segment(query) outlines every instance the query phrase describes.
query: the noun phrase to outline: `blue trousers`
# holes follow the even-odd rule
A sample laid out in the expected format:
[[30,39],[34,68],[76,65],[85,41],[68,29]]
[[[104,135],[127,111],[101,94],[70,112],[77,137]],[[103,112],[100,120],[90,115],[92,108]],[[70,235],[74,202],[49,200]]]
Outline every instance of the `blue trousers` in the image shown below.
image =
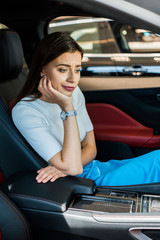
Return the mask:
[[84,167],[83,172],[81,175],[77,175],[80,177],[88,178],[93,180],[96,182],[97,186],[116,186],[129,185],[142,184],[149,183],[160,182],[160,150],[156,150],[149,153],[131,159],[121,160],[111,160],[107,162],[101,162],[97,160],[92,160],[89,164]]

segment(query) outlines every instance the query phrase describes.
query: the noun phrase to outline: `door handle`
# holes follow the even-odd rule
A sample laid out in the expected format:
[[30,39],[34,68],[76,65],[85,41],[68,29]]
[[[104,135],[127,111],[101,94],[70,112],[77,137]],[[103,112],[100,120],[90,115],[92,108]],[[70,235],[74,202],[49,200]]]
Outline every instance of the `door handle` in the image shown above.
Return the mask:
[[144,229],[146,232],[147,230],[152,231],[158,231],[156,230],[160,231],[160,227],[137,227],[133,228],[130,228],[129,231],[130,234],[134,239],[139,240],[153,240],[149,237],[147,236],[143,233]]
[[129,74],[127,73],[129,73],[134,76],[138,76],[142,75],[142,74],[147,72],[147,68],[146,70],[142,65],[136,64],[128,67],[126,67],[123,69],[123,73]]
[[156,98],[160,101],[160,94],[156,94]]

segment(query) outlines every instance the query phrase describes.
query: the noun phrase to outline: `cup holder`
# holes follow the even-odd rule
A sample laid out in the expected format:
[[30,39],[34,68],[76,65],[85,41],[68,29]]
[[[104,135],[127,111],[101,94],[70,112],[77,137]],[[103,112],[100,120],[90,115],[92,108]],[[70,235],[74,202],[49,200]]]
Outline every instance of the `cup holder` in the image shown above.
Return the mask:
[[160,196],[152,195],[142,195],[141,198],[141,212],[160,212]]
[[130,213],[137,212],[139,204],[138,203],[138,196],[136,193],[126,192],[109,191],[105,190],[105,192],[99,192],[94,195],[95,196],[86,195],[82,195],[76,196],[72,204],[71,208],[84,210],[89,211],[98,211],[112,213]]

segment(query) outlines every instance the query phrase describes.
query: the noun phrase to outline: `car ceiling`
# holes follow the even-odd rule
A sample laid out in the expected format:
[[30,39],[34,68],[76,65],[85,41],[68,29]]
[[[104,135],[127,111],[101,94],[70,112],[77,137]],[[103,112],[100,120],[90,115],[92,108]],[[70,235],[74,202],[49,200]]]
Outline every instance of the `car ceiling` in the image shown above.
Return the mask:
[[4,22],[11,24],[14,22],[21,24],[25,22],[29,24],[29,18],[31,23],[46,19],[53,17],[61,15],[88,15],[101,16],[111,18],[113,18],[118,21],[125,22],[133,25],[140,24],[145,27],[154,29],[156,31],[160,31],[160,5],[159,0],[115,0],[117,1],[109,0],[60,0],[11,0],[1,0],[0,14],[0,18]]
[[126,23],[137,26],[141,25],[141,27],[154,30],[155,32],[159,32],[160,26],[160,4],[158,0],[152,0],[154,1],[146,0],[136,0],[138,1],[130,0],[115,0],[117,1],[109,0],[83,0],[79,1],[69,0],[63,0],[63,2],[80,8],[84,11],[90,12],[96,15],[100,15],[104,17],[112,18],[118,21]]
[[29,57],[25,56],[29,65],[33,50],[38,41],[48,32],[45,30],[46,22],[56,17],[61,16],[97,16],[110,18],[120,22],[142,28],[147,29],[160,34],[160,13],[159,0],[116,0],[1,0],[0,7],[0,22],[6,25],[10,28],[18,32],[21,38],[24,50],[26,51]]

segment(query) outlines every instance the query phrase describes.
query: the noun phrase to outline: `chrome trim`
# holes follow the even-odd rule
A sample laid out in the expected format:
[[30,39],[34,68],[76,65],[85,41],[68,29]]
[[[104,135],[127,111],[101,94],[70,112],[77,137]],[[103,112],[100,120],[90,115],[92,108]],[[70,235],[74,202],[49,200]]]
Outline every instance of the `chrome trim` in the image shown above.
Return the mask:
[[[144,194],[141,197],[141,212],[160,212],[160,196],[156,195]],[[157,95],[156,96],[157,98]]]
[[101,214],[93,213],[92,215],[95,220],[99,222],[112,223],[145,223],[159,223],[160,225],[160,215],[144,214],[135,213],[129,214]]
[[54,23],[54,21],[50,23],[49,24],[49,28],[63,26],[77,24],[89,23],[100,22],[106,22],[111,21],[110,19],[106,18],[80,18],[76,17],[79,19],[73,19],[72,21],[72,18],[68,19],[67,18],[59,22],[58,23],[58,18],[56,21],[56,18]]
[[98,57],[102,58],[111,57],[120,57],[118,56],[123,57],[146,57],[144,58],[153,57],[160,57],[160,53],[146,53],[148,54],[144,53],[85,53],[84,56],[85,57],[93,58]]

